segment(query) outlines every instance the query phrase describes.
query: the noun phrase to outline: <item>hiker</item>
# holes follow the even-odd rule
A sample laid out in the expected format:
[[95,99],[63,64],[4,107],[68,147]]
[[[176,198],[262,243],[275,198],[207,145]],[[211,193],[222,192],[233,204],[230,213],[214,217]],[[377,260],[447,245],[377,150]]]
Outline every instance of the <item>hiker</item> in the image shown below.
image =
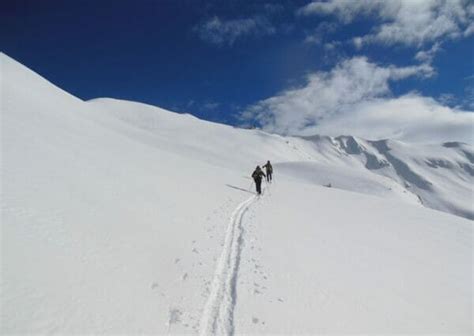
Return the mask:
[[251,176],[254,180],[256,185],[256,190],[259,195],[261,194],[261,188],[262,176],[266,176],[259,166],[257,166]]
[[269,160],[268,160],[266,164],[262,167],[266,169],[266,176],[267,182],[271,182],[272,181],[272,177],[273,169],[271,164]]

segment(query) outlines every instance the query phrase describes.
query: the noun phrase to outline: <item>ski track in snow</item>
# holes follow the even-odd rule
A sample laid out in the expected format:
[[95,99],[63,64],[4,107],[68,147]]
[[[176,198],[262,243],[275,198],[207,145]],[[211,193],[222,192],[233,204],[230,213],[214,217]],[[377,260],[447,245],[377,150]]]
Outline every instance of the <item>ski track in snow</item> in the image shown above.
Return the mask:
[[234,309],[236,301],[236,286],[242,246],[242,221],[246,212],[258,196],[254,196],[239,204],[231,216],[227,230],[223,249],[218,264],[217,264],[209,296],[202,315],[200,329],[200,335],[232,335],[234,331],[233,318]]

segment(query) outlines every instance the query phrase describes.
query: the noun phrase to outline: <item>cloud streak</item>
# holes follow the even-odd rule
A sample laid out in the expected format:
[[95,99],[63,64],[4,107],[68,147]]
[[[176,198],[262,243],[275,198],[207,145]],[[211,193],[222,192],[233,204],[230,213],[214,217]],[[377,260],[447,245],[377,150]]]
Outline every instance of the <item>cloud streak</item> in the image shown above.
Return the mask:
[[314,1],[298,10],[299,15],[332,15],[337,17],[342,24],[347,24],[361,17],[370,17],[375,19],[376,23],[372,32],[364,36],[355,37],[353,41],[357,48],[366,44],[375,43],[390,45],[398,44],[419,47],[427,43],[448,39],[453,39],[472,34],[474,30],[472,22],[474,18],[474,3],[468,0],[452,0],[448,1],[440,0],[361,0],[357,1],[332,0],[328,1]]
[[260,16],[256,16],[248,18],[226,20],[222,19],[217,16],[215,16],[203,22],[194,27],[194,30],[202,40],[220,46],[231,46],[238,40],[248,36],[259,37],[274,34],[276,30],[267,18]]
[[414,92],[400,97],[384,99],[380,98],[356,103],[350,113],[341,114],[326,120],[316,127],[306,130],[312,133],[320,133],[332,135],[349,134],[371,139],[397,139],[410,142],[427,143],[438,143],[450,141],[459,141],[474,144],[473,134],[474,116],[472,112],[463,111],[444,106],[432,98],[420,96]]
[[392,97],[390,83],[411,77],[426,78],[434,75],[434,69],[428,64],[404,67],[382,66],[369,62],[366,57],[356,57],[344,61],[329,71],[310,74],[304,86],[284,91],[275,96],[263,100],[247,108],[241,117],[245,120],[256,120],[265,130],[282,134],[301,135],[323,134],[332,135],[350,134],[372,139],[395,138],[411,141],[436,142],[449,140],[472,141],[472,126],[474,121],[472,113],[465,113],[442,105],[433,99],[413,93],[396,98]]

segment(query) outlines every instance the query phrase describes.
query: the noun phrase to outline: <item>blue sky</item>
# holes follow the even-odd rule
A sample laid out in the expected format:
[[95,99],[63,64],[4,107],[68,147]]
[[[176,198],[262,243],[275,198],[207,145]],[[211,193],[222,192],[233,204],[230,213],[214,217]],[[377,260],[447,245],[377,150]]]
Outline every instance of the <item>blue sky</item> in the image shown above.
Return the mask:
[[[376,108],[386,110],[409,107],[415,117],[433,119],[433,115],[442,119],[435,129],[454,115],[474,110],[474,24],[474,4],[466,0],[459,0],[327,1],[201,1],[197,0],[153,1],[50,1],[3,1],[0,13],[1,26],[0,35],[1,50],[62,88],[85,100],[100,97],[110,97],[145,102],[175,111],[191,113],[205,119],[233,124],[259,125],[271,131],[288,134],[327,133],[348,132],[353,118],[371,125],[359,129],[361,134],[373,129],[373,117],[368,118],[367,112]],[[395,135],[406,127],[390,113],[372,137]],[[390,123],[398,124],[394,129],[386,130]],[[459,126],[467,121],[459,119],[454,124]]]

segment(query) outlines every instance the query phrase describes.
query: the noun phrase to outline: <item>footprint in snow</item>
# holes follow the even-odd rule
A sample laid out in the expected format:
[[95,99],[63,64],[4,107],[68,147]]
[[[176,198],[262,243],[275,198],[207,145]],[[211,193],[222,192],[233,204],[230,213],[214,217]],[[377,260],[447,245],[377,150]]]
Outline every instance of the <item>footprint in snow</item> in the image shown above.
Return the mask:
[[181,322],[182,313],[181,310],[180,310],[176,308],[170,308],[169,311],[168,326],[170,326],[173,324],[175,324]]

